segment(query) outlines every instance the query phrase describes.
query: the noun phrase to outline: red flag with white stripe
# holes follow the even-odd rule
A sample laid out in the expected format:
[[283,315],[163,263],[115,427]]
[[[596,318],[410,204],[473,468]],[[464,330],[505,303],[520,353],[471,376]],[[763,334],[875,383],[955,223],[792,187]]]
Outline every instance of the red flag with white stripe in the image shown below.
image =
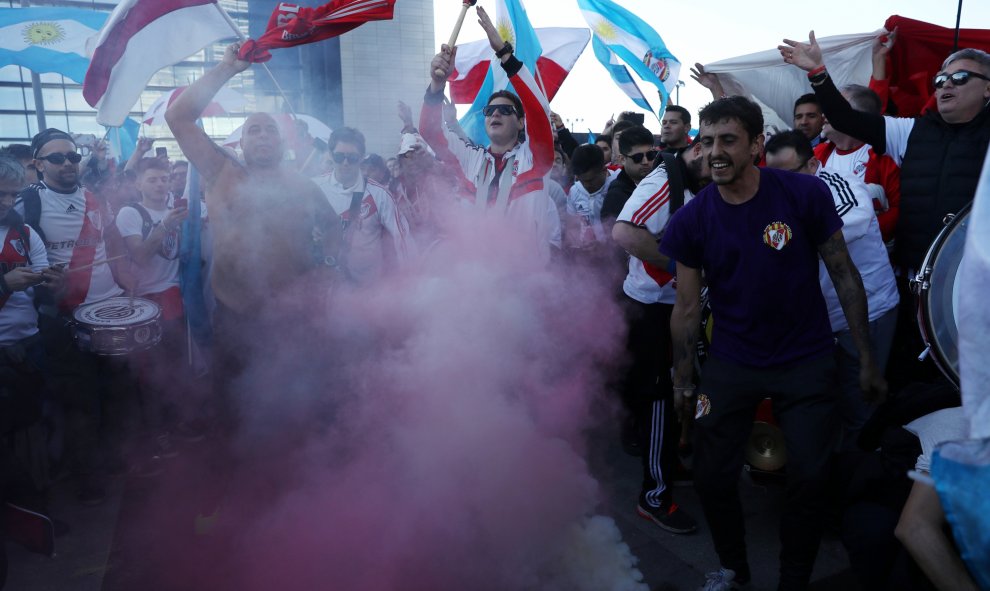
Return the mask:
[[257,63],[271,60],[270,49],[281,48],[310,43],[338,36],[357,27],[366,22],[377,20],[392,20],[395,0],[334,0],[317,8],[304,7],[282,2],[277,5],[270,18],[266,31],[259,39],[246,42],[239,52],[240,59]]
[[96,38],[91,61],[83,86],[83,95],[87,102],[98,110],[97,121],[103,125],[120,126],[123,122],[153,75],[162,68],[179,62],[214,42],[237,35],[214,0],[124,0],[118,4]]
[[[535,28],[536,35],[539,39],[543,52],[537,63],[540,79],[545,89],[548,100],[552,100],[590,40],[590,31],[585,28],[555,28]],[[449,80],[451,96],[454,103],[472,103],[479,92],[494,54],[487,39],[458,45],[453,72]]]

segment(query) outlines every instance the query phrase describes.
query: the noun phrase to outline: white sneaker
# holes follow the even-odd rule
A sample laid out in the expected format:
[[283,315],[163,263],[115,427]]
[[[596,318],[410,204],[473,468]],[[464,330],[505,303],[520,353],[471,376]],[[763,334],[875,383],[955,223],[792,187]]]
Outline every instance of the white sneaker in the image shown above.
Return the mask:
[[724,568],[718,570],[707,574],[705,585],[698,591],[724,591],[739,590],[744,588],[748,585],[741,585],[735,581],[736,572],[730,569]]

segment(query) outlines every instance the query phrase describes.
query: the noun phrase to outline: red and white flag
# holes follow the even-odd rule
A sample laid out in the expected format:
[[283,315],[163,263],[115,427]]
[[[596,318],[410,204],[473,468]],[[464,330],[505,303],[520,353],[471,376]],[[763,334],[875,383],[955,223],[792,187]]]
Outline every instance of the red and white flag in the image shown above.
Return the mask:
[[359,26],[364,23],[375,20],[392,20],[395,0],[335,0],[315,9],[282,2],[277,5],[271,16],[265,33],[257,40],[249,40],[243,45],[239,54],[240,59],[255,62],[263,62],[271,59],[270,49],[288,47],[315,42],[340,35]]
[[[537,28],[535,31],[543,51],[536,65],[548,99],[552,100],[590,40],[590,31],[585,28]],[[472,103],[478,94],[489,68],[490,60],[495,56],[487,39],[458,45],[453,72],[449,80],[451,96],[454,103]]]
[[124,0],[116,7],[97,37],[95,47],[83,87],[83,95],[87,102],[98,110],[97,121],[103,125],[120,126],[139,98],[152,76],[162,68],[179,62],[212,43],[237,35],[214,0]]

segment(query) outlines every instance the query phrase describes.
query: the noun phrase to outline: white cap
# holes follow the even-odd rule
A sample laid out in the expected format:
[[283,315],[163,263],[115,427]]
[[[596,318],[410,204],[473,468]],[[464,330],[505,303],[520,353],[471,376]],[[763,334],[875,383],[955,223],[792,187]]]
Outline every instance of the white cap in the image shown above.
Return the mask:
[[401,156],[401,155],[418,148],[422,149],[431,156],[435,158],[435,152],[432,150],[419,133],[402,133],[401,138],[400,147],[397,154]]

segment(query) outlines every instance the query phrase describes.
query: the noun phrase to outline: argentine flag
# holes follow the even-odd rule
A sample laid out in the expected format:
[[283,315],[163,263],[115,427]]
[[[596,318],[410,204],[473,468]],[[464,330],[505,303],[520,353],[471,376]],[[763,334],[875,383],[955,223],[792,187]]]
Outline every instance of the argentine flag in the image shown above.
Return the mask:
[[[596,57],[607,69],[616,85],[628,95],[638,107],[651,112],[655,112],[641,90],[636,84],[628,70],[621,60],[596,36],[592,40],[593,50]],[[588,143],[594,143],[590,139]]]
[[[669,51],[660,36],[647,23],[631,12],[610,0],[577,0],[578,5],[594,34],[594,38],[628,65],[639,78],[657,87],[662,101],[658,117],[662,117],[671,91],[675,88],[679,77],[680,63]],[[615,76],[614,71],[610,64],[602,61],[603,65]],[[622,89],[629,94],[628,89]]]
[[[536,65],[542,53],[542,47],[524,9],[520,0],[497,0],[495,24],[502,38],[513,45],[515,57],[523,62],[536,79],[538,85],[543,86]],[[513,90],[507,76],[501,66],[499,59],[495,57],[493,52],[489,69],[476,98],[469,110],[460,121],[461,127],[472,141],[479,145],[487,146],[490,142],[485,130],[485,119],[482,111],[492,93],[506,89]]]
[[0,66],[18,65],[39,73],[53,72],[58,73],[79,83],[83,82],[90,61],[86,50],[87,40],[97,35],[107,18],[108,13],[89,10],[60,8],[30,7],[0,9]]

